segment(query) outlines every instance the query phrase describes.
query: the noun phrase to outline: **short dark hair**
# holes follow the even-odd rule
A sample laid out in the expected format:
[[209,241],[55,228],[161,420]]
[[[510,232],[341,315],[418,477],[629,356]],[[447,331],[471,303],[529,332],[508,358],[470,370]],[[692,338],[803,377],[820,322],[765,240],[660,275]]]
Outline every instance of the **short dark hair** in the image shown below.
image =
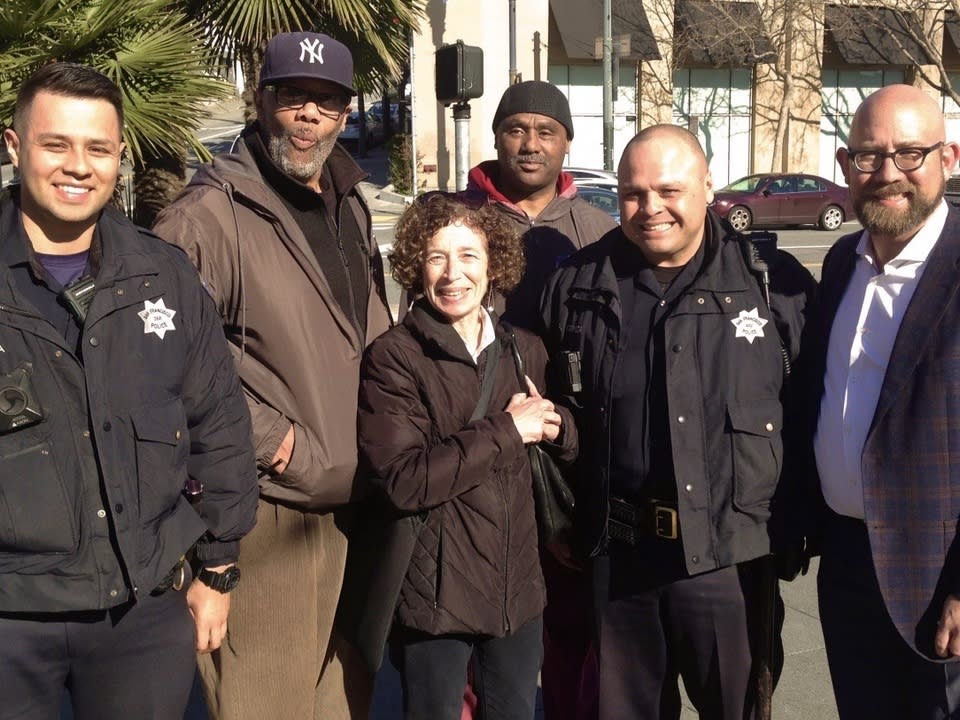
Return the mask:
[[118,86],[104,74],[88,66],[64,62],[55,62],[40,67],[20,88],[17,94],[13,118],[13,129],[18,133],[22,132],[26,113],[38,93],[45,92],[57,95],[76,98],[105,100],[113,106],[117,113],[121,132],[124,120],[122,96]]
[[403,287],[415,293],[423,292],[422,278],[425,246],[443,228],[457,222],[469,227],[484,237],[488,256],[488,275],[490,287],[497,292],[507,293],[518,285],[525,269],[525,261],[521,235],[504,213],[488,203],[482,194],[431,192],[421,196],[403,213],[396,227],[394,243],[389,258],[394,279]]

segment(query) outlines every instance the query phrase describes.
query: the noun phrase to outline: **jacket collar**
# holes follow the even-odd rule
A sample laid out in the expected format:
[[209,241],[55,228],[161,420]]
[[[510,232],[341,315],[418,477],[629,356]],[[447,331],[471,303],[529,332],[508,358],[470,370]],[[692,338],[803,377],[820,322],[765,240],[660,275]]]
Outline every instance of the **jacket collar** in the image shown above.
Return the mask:
[[[529,218],[523,210],[508,199],[499,189],[500,170],[498,160],[489,160],[481,163],[470,170],[466,192],[471,193],[481,193],[487,196],[488,202],[500,205],[512,212],[525,218]],[[557,196],[547,206],[536,219],[540,221],[552,220],[568,211],[568,201],[577,196],[577,189],[572,176],[565,172],[561,172],[558,177],[556,186]]]
[[[95,228],[94,239],[90,249],[90,264],[100,287],[108,286],[119,280],[138,275],[158,274],[159,270],[153,256],[145,252],[146,248],[141,241],[142,234],[149,234],[129,221],[121,212],[108,205],[101,212]],[[26,262],[36,267],[37,262],[23,227],[19,206],[19,188],[12,188],[0,197],[0,263],[5,268]]]
[[[475,365],[475,362],[467,350],[463,340],[453,327],[429,302],[426,298],[421,297],[413,305],[411,309],[404,317],[402,323],[422,346],[447,357]],[[501,338],[502,333],[496,313],[489,312],[490,319],[496,329],[497,338]]]
[[[739,254],[739,249],[723,252],[728,243],[736,243],[741,236],[729,231],[712,211],[708,210],[705,228],[703,261],[692,287],[709,291],[717,291],[741,289],[746,282]],[[623,232],[622,227],[618,227],[595,243],[581,251],[580,256],[588,260],[592,257],[600,262],[583,262],[578,264],[578,270],[569,286],[571,295],[577,294],[583,299],[600,296],[611,297],[618,295],[616,277],[610,260],[621,244],[631,242]]]
[[957,302],[960,291],[960,210],[951,207],[941,235],[928,256],[928,263],[904,316],[891,353],[889,362],[873,420],[874,427],[892,407],[897,397],[907,385],[928,344],[928,338],[939,330],[940,325],[951,305]]
[[[213,186],[223,191],[228,184],[238,194],[263,207],[272,214],[280,214],[277,206],[282,204],[268,188],[266,180],[246,143],[249,134],[259,132],[259,124],[255,122],[245,128],[233,153],[216,155],[210,163],[202,165],[191,179],[189,186]],[[338,197],[355,191],[357,184],[369,176],[357,164],[346,150],[337,143],[326,160],[333,186]]]

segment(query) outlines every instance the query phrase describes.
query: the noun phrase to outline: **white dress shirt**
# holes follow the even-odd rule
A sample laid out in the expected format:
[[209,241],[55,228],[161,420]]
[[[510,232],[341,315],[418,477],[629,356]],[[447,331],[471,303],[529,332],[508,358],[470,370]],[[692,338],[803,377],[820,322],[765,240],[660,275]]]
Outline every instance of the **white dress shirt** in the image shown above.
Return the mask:
[[864,519],[863,482],[861,456],[872,422],[893,346],[904,315],[926,266],[929,254],[943,230],[948,212],[946,203],[942,202],[897,256],[878,269],[868,232],[864,231],[859,241],[855,268],[839,305],[829,336],[823,394],[814,445],[817,466],[826,503],[838,514]]

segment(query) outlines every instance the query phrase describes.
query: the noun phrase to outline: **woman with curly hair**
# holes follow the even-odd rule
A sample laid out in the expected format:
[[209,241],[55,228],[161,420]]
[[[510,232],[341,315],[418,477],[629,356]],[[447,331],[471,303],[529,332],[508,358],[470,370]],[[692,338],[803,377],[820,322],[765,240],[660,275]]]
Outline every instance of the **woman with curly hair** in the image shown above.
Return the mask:
[[[530,469],[525,444],[540,442],[563,463],[575,457],[577,436],[569,414],[538,394],[544,383],[546,353],[538,338],[518,329],[513,332],[527,368],[527,387],[520,387],[507,333],[484,304],[492,292],[506,293],[517,285],[524,269],[520,237],[492,206],[475,207],[458,196],[432,192],[412,205],[398,222],[391,261],[394,278],[418,298],[400,323],[368,347],[362,366],[358,422],[361,459],[391,504],[402,513],[419,515],[423,522],[400,593],[390,639],[391,658],[401,673],[406,719],[454,720],[460,717],[466,669],[471,657],[480,719],[532,720],[542,648],[541,632],[545,593],[539,558]],[[476,412],[485,388],[489,397],[483,414]]]

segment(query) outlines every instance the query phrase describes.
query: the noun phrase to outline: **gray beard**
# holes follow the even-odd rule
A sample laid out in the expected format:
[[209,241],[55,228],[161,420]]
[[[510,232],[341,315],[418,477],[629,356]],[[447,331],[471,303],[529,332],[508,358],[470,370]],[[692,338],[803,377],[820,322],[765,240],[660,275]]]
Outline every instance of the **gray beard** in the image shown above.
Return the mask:
[[320,138],[312,150],[311,158],[295,161],[286,155],[289,148],[289,135],[283,134],[281,135],[270,135],[268,142],[268,151],[272,159],[285,173],[302,182],[306,182],[319,174],[330,154],[336,142],[336,137],[326,137]]
[[863,226],[872,235],[883,237],[901,237],[918,228],[935,210],[940,203],[944,192],[943,185],[933,198],[926,198],[914,193],[905,212],[890,209],[882,206],[872,198],[860,201],[855,204],[856,215]]

